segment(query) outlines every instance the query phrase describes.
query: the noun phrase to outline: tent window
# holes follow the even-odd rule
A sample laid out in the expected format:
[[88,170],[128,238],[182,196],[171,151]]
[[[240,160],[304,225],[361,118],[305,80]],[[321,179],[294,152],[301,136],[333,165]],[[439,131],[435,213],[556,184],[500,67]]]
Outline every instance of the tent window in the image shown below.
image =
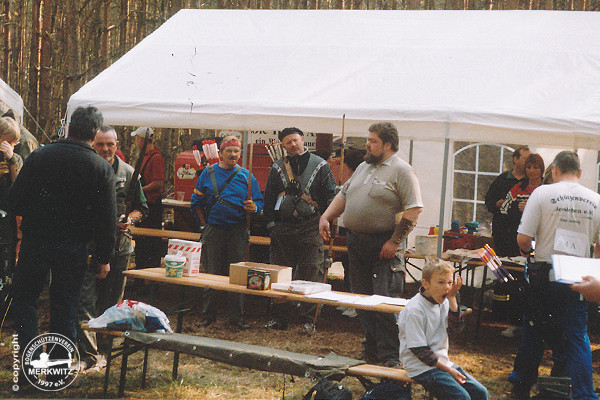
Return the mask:
[[468,221],[478,221],[481,226],[491,227],[492,215],[486,210],[484,202],[485,195],[493,180],[502,172],[512,168],[512,156],[513,148],[505,145],[477,143],[455,142],[453,157],[453,181],[452,220],[459,220],[463,226]]

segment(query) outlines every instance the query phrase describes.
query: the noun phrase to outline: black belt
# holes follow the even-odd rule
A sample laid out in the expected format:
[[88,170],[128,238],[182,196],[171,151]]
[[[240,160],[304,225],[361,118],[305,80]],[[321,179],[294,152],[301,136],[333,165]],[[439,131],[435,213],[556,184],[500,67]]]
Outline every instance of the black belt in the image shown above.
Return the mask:
[[285,219],[280,216],[276,216],[275,219],[276,222],[290,223],[294,223],[305,222],[311,220],[317,219],[318,215],[316,214],[312,214],[311,216],[300,218],[302,217],[294,217],[290,219],[285,218]]
[[354,236],[361,237],[361,238],[379,236],[391,236],[393,233],[393,231],[388,231],[373,233],[363,233],[355,231],[349,230],[347,230],[347,232]]

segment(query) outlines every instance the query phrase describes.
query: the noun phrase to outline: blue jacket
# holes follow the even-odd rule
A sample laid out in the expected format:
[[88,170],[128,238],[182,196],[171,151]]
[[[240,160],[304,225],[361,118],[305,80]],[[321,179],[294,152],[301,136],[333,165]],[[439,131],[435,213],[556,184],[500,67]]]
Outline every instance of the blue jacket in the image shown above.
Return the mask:
[[[194,215],[196,215],[195,211],[199,208],[204,209],[208,224],[224,229],[230,228],[244,221],[247,213],[243,210],[243,203],[247,197],[248,179],[249,173],[247,169],[242,168],[222,192],[219,197],[232,205],[221,204],[215,200],[215,192],[210,175],[210,167],[206,167],[198,179],[191,201],[191,208]],[[234,174],[235,169],[223,169],[217,164],[212,166],[215,176],[217,189],[220,189],[233,172]],[[257,206],[256,214],[260,213],[263,207],[263,198],[256,178],[252,175],[252,199]]]

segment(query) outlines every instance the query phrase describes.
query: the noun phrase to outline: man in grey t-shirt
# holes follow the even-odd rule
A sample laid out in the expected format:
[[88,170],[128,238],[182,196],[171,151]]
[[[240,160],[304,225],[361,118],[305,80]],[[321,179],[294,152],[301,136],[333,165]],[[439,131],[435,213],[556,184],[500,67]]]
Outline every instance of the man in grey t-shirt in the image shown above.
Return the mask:
[[[319,232],[326,241],[330,234],[330,221],[344,213],[344,224],[348,231],[347,238],[351,289],[354,293],[400,297],[404,289],[405,270],[403,252],[404,248],[403,241],[415,226],[422,207],[419,183],[415,173],[411,166],[396,156],[399,140],[396,127],[390,123],[384,122],[370,125],[365,158],[321,217],[319,223]],[[358,311],[365,330],[365,336],[363,358],[368,362],[378,362],[388,366],[397,366],[399,354],[398,329],[394,315],[367,311]]]

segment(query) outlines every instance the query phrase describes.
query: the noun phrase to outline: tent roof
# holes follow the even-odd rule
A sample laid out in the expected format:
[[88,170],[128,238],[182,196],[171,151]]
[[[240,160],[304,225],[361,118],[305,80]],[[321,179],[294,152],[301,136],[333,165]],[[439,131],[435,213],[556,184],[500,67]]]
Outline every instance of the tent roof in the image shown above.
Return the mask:
[[93,104],[103,112],[107,123],[118,125],[143,125],[178,128],[216,128],[246,130],[279,130],[286,126],[296,126],[306,131],[340,133],[342,114],[346,115],[346,133],[364,135],[372,121],[385,120],[395,122],[402,136],[429,140],[450,139],[600,148],[600,71],[600,13],[544,11],[373,11],[317,10],[181,10],[111,66],[85,85],[69,99],[68,114],[77,106]]
[[0,77],[0,100],[4,103],[9,107],[14,110],[17,122],[21,122],[23,117],[24,108],[22,99],[17,92],[16,92],[4,81]]

